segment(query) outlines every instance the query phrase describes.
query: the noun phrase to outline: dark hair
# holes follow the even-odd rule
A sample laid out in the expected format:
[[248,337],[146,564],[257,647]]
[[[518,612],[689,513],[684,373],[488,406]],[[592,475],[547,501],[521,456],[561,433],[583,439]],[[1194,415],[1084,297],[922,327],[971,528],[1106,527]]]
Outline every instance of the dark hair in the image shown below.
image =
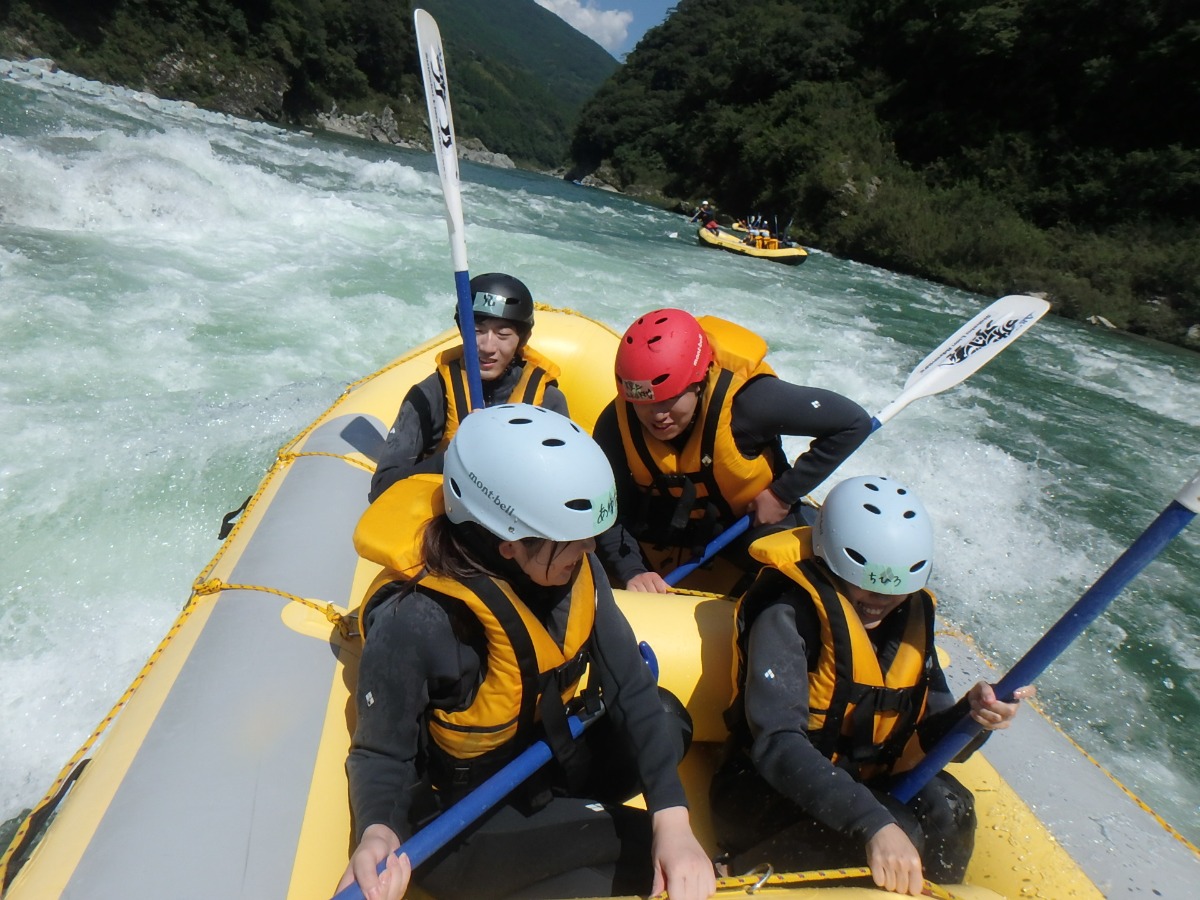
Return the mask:
[[[501,539],[476,522],[452,523],[446,515],[434,517],[426,524],[422,538],[422,557],[425,569],[434,574],[454,578],[467,578],[483,575],[500,578],[511,582],[514,578],[523,579],[527,578],[515,561],[504,558],[499,551]],[[547,567],[569,542],[555,542],[545,538],[527,537],[518,541],[533,553],[545,543],[557,544],[547,563]]]

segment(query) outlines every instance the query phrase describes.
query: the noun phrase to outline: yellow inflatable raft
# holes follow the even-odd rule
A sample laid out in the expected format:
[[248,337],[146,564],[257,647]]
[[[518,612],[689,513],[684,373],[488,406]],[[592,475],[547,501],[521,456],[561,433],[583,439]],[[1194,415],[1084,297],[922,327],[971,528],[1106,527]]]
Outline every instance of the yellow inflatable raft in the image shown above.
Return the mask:
[[[447,332],[349,388],[322,416],[284,447],[214,559],[200,574],[179,617],[127,692],[70,761],[19,830],[0,862],[6,900],[57,898],[319,900],[332,896],[352,844],[344,765],[353,725],[351,694],[360,654],[353,609],[377,570],[357,557],[350,540],[384,436],[408,387],[432,371],[434,354],[459,340]],[[934,896],[972,898],[1185,897],[1200,883],[1200,855],[1115,784],[1044,719],[1029,713],[955,772],[976,794],[981,824],[966,885],[938,887]],[[658,656],[662,683],[684,699],[695,721],[697,742],[682,765],[698,832],[714,852],[705,801],[716,745],[725,735],[721,714],[729,700],[731,602],[715,594],[638,595],[618,591],[619,603]],[[576,418],[589,427],[612,394],[611,362],[619,337],[610,328],[575,313],[541,308],[537,314],[537,345],[562,367],[561,383]],[[877,889],[835,886],[828,873],[771,873],[771,896],[842,898],[883,896]],[[949,677],[963,690],[984,670],[969,643],[943,635]],[[729,879],[722,890],[741,894],[758,879]]]
[[740,237],[724,232],[701,227],[697,231],[698,240],[701,245],[724,250],[750,257],[770,260],[790,265],[798,265],[804,262],[808,255],[806,250],[796,245],[784,246],[778,240],[769,238]]

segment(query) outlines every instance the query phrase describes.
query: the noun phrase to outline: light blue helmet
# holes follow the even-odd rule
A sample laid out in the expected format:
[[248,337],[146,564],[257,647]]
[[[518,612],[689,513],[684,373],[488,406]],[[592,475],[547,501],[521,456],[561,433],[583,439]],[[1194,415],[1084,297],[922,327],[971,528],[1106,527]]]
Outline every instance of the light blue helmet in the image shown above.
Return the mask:
[[927,584],[932,564],[933,530],[929,515],[917,497],[904,485],[883,476],[865,476],[843,480],[831,490],[822,504],[812,531],[814,553],[823,559],[835,574],[855,586],[878,593],[893,595],[907,594],[922,588]]
[[607,530],[616,518],[616,491],[612,469],[605,454],[586,431],[569,419],[551,410],[526,404],[508,404],[472,411],[460,424],[445,453],[443,491],[447,515],[453,523],[475,522],[505,541],[534,537],[560,542],[587,539]]

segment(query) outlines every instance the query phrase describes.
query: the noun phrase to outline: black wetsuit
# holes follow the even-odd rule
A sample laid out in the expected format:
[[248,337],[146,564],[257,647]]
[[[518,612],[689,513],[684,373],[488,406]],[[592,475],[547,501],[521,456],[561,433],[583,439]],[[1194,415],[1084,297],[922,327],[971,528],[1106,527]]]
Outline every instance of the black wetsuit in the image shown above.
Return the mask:
[[[640,656],[635,638],[597,567],[597,609],[590,649],[590,684],[599,686],[607,712],[581,739],[592,742],[596,778],[582,790],[570,791],[554,780],[555,760],[548,765],[545,785],[556,787],[548,804],[530,806],[530,791],[518,790],[415,873],[415,882],[438,898],[504,897],[537,886],[538,896],[601,896],[650,893],[652,874],[650,814],[620,804],[625,797],[605,795],[623,780],[626,794],[643,790],[649,811],[687,805],[676,769],[683,752],[679,727],[664,713],[653,678]],[[423,749],[428,739],[425,717],[429,708],[461,709],[473,695],[487,653],[478,622],[461,602],[417,591],[383,601],[372,611],[356,689],[357,725],[347,765],[356,836],[373,823],[387,824],[404,841],[438,804],[430,790]],[[569,605],[569,588],[541,588],[514,574],[509,582],[559,641],[563,637]]]
[[[769,487],[779,500],[795,507],[804,496],[823,482],[871,433],[870,417],[860,406],[842,395],[826,390],[793,384],[775,377],[759,377],[746,384],[732,400],[731,428],[737,449],[750,458],[779,447],[781,435],[814,437],[810,447],[798,456],[792,466],[780,472]],[[638,543],[625,527],[624,511],[635,509],[640,491],[630,473],[620,433],[615,404],[610,404],[599,416],[593,435],[613,465],[618,491],[618,523],[598,538],[598,553],[615,583],[622,585],[650,569]],[[757,530],[734,544],[724,554],[742,568],[750,567],[744,544],[763,533]],[[777,530],[801,524],[794,514],[769,530]],[[680,447],[688,440],[690,429],[676,439]],[[721,523],[727,528],[733,521]]]
[[[436,372],[411,387],[400,407],[396,419],[387,436],[386,444],[372,479],[368,498],[371,503],[395,482],[418,472],[441,473],[442,453],[435,452],[443,437],[446,423],[446,403],[441,380]],[[507,402],[523,373],[524,360],[517,358],[499,379],[481,382],[484,405],[489,407]],[[569,415],[566,398],[556,385],[547,385],[542,406],[565,416]]]

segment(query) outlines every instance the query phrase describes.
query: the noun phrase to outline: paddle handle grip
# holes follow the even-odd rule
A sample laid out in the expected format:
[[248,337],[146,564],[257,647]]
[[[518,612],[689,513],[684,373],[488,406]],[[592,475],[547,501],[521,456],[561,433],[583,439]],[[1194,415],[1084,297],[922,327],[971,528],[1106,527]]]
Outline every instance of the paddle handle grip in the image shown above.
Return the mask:
[[[1010,670],[995,687],[996,697],[1007,701],[1018,688],[1031,683],[1099,616],[1128,584],[1200,512],[1200,473],[1194,478],[1117,560]],[[900,777],[889,791],[900,802],[909,802],[931,778],[958,755],[982,728],[969,716],[964,716],[931,750],[916,767]]]

